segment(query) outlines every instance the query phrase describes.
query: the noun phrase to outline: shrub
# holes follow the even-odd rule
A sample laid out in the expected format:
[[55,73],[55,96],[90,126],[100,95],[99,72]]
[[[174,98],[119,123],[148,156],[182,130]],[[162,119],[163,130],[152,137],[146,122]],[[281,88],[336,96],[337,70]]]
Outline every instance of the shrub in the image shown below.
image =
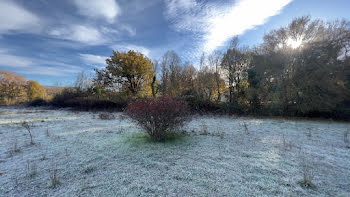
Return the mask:
[[65,102],[68,100],[72,99],[79,96],[76,91],[72,88],[65,88],[60,93],[55,95],[51,101],[50,104],[55,107],[67,107]]
[[92,97],[75,97],[77,98],[70,99],[64,102],[65,106],[66,107],[70,107],[79,110],[83,110],[87,111],[92,110],[112,110],[110,111],[116,110],[121,111],[127,105],[126,102],[116,102],[108,100],[104,100]]
[[29,107],[35,107],[46,106],[48,105],[47,101],[41,98],[36,98],[38,99],[35,99],[31,101],[27,104]]
[[185,96],[184,99],[188,104],[192,111],[200,113],[214,112],[214,113],[219,111],[220,109],[220,105],[217,103],[212,102],[208,100],[201,99],[199,96],[195,96],[191,95],[192,96]]
[[143,127],[153,140],[157,141],[161,141],[165,140],[167,135],[170,133],[174,134],[189,118],[189,107],[178,99],[162,96],[164,97],[160,97],[152,99],[144,99],[136,101],[130,103],[126,110],[126,114],[130,117],[138,122],[141,127]]
[[243,110],[241,108],[238,104],[239,103],[234,102],[232,103],[225,103],[221,105],[221,110],[220,108],[221,113],[233,115],[231,114],[243,114]]
[[62,91],[62,93],[56,95],[52,100],[50,104],[55,107],[67,107],[72,108],[76,110],[90,111],[91,110],[103,110],[118,111],[122,111],[127,105],[127,101],[121,99],[111,100],[107,98],[102,98],[96,97],[85,92],[80,92],[71,88],[71,89],[67,88]]

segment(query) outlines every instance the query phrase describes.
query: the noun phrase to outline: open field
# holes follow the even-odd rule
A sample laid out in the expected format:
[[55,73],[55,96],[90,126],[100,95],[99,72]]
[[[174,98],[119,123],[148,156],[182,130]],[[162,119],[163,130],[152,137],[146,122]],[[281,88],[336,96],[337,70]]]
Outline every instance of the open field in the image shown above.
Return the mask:
[[[229,117],[195,117],[184,129],[187,134],[165,143],[152,143],[133,122],[120,113],[114,113],[115,119],[109,120],[100,120],[99,114],[58,110],[18,109],[0,108],[0,196],[205,196],[350,196],[350,132],[350,124],[326,121],[297,121],[278,119],[264,119]],[[31,145],[28,131],[20,124],[27,120],[35,144]]]

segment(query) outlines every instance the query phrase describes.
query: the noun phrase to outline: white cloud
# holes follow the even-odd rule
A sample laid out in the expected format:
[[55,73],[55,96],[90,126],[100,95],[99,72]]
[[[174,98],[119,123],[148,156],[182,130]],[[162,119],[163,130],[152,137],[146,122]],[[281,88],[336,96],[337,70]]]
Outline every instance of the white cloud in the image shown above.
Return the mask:
[[18,68],[19,67],[27,67],[34,64],[33,63],[29,58],[27,58],[8,54],[6,50],[0,50],[0,66],[5,66]]
[[37,16],[18,5],[13,2],[15,1],[5,0],[1,0],[0,3],[0,33],[8,33],[11,31],[18,31],[33,32],[38,31],[38,30],[40,26],[40,21],[38,17]]
[[197,4],[196,0],[168,0],[167,2],[166,0],[166,5],[167,9],[166,11],[169,16],[174,17],[178,17],[176,16],[180,13],[179,12],[185,13],[192,9],[196,8],[199,4]]
[[71,25],[67,27],[52,29],[49,33],[50,35],[60,39],[64,39],[78,42],[83,43],[89,45],[98,45],[102,44],[106,42],[106,40],[101,32],[97,29],[93,27],[81,25]]
[[127,51],[132,50],[137,51],[147,56],[151,55],[150,54],[150,50],[149,49],[142,46],[135,45],[131,44],[117,44],[110,47],[114,50],[123,51]]
[[88,17],[97,18],[103,18],[107,20],[108,22],[112,23],[114,22],[116,17],[121,13],[120,7],[119,6],[115,0],[74,0],[75,5],[78,7],[78,10],[80,14]]
[[90,54],[79,54],[80,58],[86,63],[91,64],[104,65],[106,64],[105,60],[109,57],[96,55]]
[[173,27],[178,31],[186,31],[194,33],[198,36],[202,43],[198,48],[203,49],[207,52],[210,52],[223,45],[227,41],[234,36],[243,34],[246,31],[252,29],[257,26],[266,23],[268,19],[272,16],[279,14],[284,7],[289,4],[292,0],[239,0],[234,3],[229,4],[229,3],[222,4],[216,3],[199,3],[194,0],[184,1],[186,0],[167,0],[166,2],[167,8],[164,15],[173,23]]

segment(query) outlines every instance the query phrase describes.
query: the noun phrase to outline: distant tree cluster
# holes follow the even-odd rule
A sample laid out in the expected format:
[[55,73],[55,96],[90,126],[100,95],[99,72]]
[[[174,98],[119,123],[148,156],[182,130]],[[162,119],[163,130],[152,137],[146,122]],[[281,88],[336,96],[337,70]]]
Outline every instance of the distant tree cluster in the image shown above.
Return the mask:
[[96,71],[96,75],[89,87],[84,89],[84,96],[92,97],[112,101],[129,101],[137,98],[166,96],[177,97],[187,101],[193,110],[232,113],[267,115],[332,117],[345,119],[350,116],[350,24],[347,20],[328,22],[320,20],[313,20],[308,16],[294,19],[289,25],[272,31],[264,36],[263,43],[253,48],[241,46],[237,37],[232,40],[230,45],[225,52],[215,51],[210,54],[202,54],[198,68],[189,62],[182,62],[180,57],[173,51],[166,52],[160,60],[152,61],[142,54],[134,51],[123,52],[113,51],[113,55],[106,60],[107,67]]
[[0,104],[4,105],[8,105],[22,103],[35,100],[36,99],[42,99],[46,98],[46,91],[44,87],[40,85],[37,81],[30,81],[32,80],[27,81],[23,76],[16,75],[15,73],[4,71],[0,71]]

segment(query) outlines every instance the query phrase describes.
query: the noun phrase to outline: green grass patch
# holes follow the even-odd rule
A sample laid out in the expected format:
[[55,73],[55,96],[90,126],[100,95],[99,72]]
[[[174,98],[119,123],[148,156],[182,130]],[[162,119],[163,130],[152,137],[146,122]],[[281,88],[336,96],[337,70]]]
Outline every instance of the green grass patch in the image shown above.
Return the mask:
[[184,135],[180,134],[175,134],[171,133],[167,134],[165,140],[159,142],[152,140],[150,136],[147,133],[143,132],[136,132],[138,133],[133,133],[129,134],[124,137],[124,142],[129,144],[138,146],[146,144],[176,144],[176,143],[184,141],[186,137]]

